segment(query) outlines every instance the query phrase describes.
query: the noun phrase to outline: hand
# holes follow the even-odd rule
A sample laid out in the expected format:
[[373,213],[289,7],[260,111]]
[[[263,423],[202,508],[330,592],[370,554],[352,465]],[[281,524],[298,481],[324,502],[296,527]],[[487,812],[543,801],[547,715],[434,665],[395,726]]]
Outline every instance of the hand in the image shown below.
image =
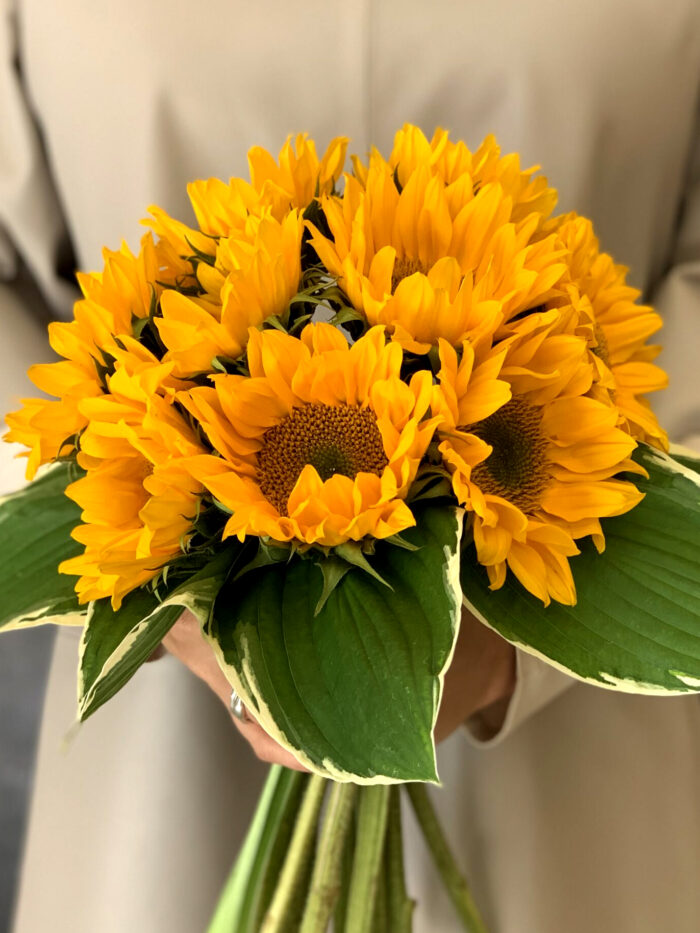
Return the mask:
[[[436,727],[436,741],[443,741],[468,717],[479,710],[491,717],[489,723],[496,730],[500,724],[507,701],[515,687],[515,649],[463,608],[460,633],[451,665],[446,675],[441,706]],[[229,710],[231,687],[220,668],[212,650],[201,634],[197,619],[186,610],[162,642],[165,648],[208,685]],[[248,722],[243,722],[232,717],[234,724],[251,745],[257,757],[266,762],[280,764],[295,770],[307,770],[258,725],[248,712]]]
[[[213,651],[201,633],[198,621],[192,613],[185,611],[163,640],[164,647],[210,687],[219,698],[230,714],[230,700],[232,689],[217,662]],[[277,763],[294,770],[307,771],[292,755],[278,744],[248,713],[248,718],[244,723],[238,719],[231,717],[237,729],[250,744],[259,760],[271,763]]]
[[450,667],[445,677],[442,700],[435,731],[436,742],[443,741],[474,713],[479,712],[488,727],[495,734],[502,724],[516,681],[515,648],[498,634],[483,624],[465,608],[463,608],[459,635]]

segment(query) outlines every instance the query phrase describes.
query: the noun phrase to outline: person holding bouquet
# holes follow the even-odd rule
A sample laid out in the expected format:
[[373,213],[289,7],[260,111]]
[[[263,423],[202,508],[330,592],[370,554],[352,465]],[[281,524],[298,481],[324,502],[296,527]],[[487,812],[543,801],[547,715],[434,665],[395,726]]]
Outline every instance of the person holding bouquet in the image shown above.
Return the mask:
[[[409,119],[428,132],[441,123],[471,142],[494,130],[504,145],[546,166],[564,201],[592,217],[606,249],[631,266],[631,278],[649,292],[665,321],[666,364],[675,384],[665,399],[665,422],[674,438],[697,447],[700,428],[693,345],[697,341],[699,224],[696,113],[700,20],[691,2],[673,3],[661,25],[651,6],[597,5],[583,9],[498,3],[471,13],[453,6],[321,4],[300,16],[272,1],[247,10],[219,4],[192,28],[189,8],[148,4],[137,9],[45,10],[34,0],[7,1],[2,25],[5,60],[0,106],[8,114],[2,161],[5,301],[22,314],[13,273],[22,263],[59,317],[71,303],[57,263],[69,229],[81,269],[99,266],[98,245],[134,235],[132,221],[154,200],[182,216],[181,193],[188,178],[242,174],[245,151],[255,141],[275,150],[279,136],[303,127],[319,140],[350,131],[356,151],[387,144],[394,128]],[[692,933],[700,908],[694,877],[700,853],[695,823],[700,807],[694,772],[700,756],[700,709],[694,696],[662,701],[594,690],[513,649],[467,614],[442,709],[439,808],[492,928],[499,933],[577,933],[591,926],[640,933],[667,927]],[[170,658],[151,665],[77,737],[67,757],[58,748],[72,714],[76,636],[60,630],[48,693],[30,832],[15,927],[18,933],[42,929],[190,931],[204,927],[255,799],[260,772],[212,694],[227,703],[229,692],[187,617],[165,642],[211,689],[212,696]],[[417,838],[410,850],[409,887],[419,898],[418,930],[457,928]],[[295,764],[249,721],[236,721],[239,731],[264,761]]]

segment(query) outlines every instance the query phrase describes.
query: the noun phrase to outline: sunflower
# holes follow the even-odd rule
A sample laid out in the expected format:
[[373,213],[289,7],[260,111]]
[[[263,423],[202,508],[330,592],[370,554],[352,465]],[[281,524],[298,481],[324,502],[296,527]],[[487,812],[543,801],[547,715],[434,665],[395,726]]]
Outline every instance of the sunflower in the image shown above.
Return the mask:
[[116,611],[126,594],[152,578],[162,566],[181,553],[183,544],[192,533],[192,524],[198,509],[202,487],[185,467],[186,458],[205,452],[194,431],[172,401],[156,391],[167,378],[171,366],[140,355],[130,355],[131,348],[120,353],[109,381],[110,393],[81,402],[81,412],[89,423],[82,436],[79,462],[88,469],[85,476],[67,487],[66,494],[81,507],[83,523],[71,535],[86,547],[82,554],[60,564],[60,572],[80,576],[76,588],[81,603],[109,596]]
[[340,331],[326,323],[306,326],[300,339],[276,331],[251,329],[248,351],[251,378],[223,375],[214,377],[215,388],[194,388],[177,396],[185,407],[195,416],[220,456],[203,456],[190,461],[190,468],[217,500],[233,511],[224,535],[252,535],[333,546],[369,535],[382,539],[415,524],[414,516],[404,500],[432,437],[436,419],[425,418],[431,398],[431,376],[425,370],[414,375],[408,384],[401,380],[402,349],[395,343],[386,343],[383,327],[374,328],[350,347]]
[[243,234],[249,216],[268,213],[281,223],[292,209],[304,210],[316,196],[331,194],[343,168],[348,140],[345,136],[334,138],[320,161],[317,155],[314,141],[305,134],[298,134],[293,142],[290,136],[280,151],[278,161],[262,147],[252,147],[248,153],[251,182],[234,176],[227,182],[217,178],[201,179],[188,184],[187,192],[200,229],[193,228],[171,217],[157,205],[149,208],[150,217],[143,222],[152,227],[170,251],[172,266],[195,253],[215,254],[217,238]]
[[254,147],[249,150],[248,157],[252,186],[260,195],[263,203],[272,205],[274,215],[280,217],[292,206],[304,210],[315,197],[331,194],[343,170],[348,142],[348,137],[335,137],[329,144],[323,156],[319,161],[314,142],[305,134],[297,134],[293,144],[290,136],[279,153],[279,165],[263,147]]
[[[316,195],[331,194],[343,167],[348,139],[339,136],[331,141],[322,159],[317,157],[314,141],[300,133],[293,142],[289,138],[279,153],[279,165],[269,152],[256,146],[248,152],[251,181],[233,177],[227,183],[216,177],[189,183],[187,190],[199,227],[195,228],[169,216],[162,208],[152,205],[149,209],[150,216],[143,221],[157,236],[165,281],[190,300],[186,304],[173,297],[166,300],[174,327],[164,326],[173,341],[172,352],[175,359],[189,338],[193,338],[203,363],[199,371],[209,371],[212,357],[218,354],[239,356],[247,328],[256,315],[247,320],[244,314],[233,328],[239,332],[238,342],[232,337],[229,326],[218,327],[228,295],[221,294],[225,275],[235,271],[228,292],[252,291],[253,304],[264,307],[256,313],[259,319],[278,313],[287,305],[284,299],[276,300],[269,293],[280,289],[291,298],[300,279],[299,246],[290,246],[289,235],[301,242],[302,225],[300,216]],[[254,285],[240,286],[244,270],[250,266]],[[276,256],[273,241],[281,237],[285,242],[279,245],[282,261]],[[291,276],[280,281],[281,268],[285,264]],[[193,325],[183,333],[182,322],[191,318]],[[232,324],[234,312],[226,312],[228,323]],[[259,247],[263,255],[255,261],[255,253]],[[214,322],[202,314],[200,309],[207,311]],[[251,294],[240,296],[246,302]]]
[[268,212],[261,216],[249,215],[239,235],[218,239],[211,265],[204,261],[197,265],[197,279],[202,292],[194,297],[175,290],[164,291],[161,300],[162,317],[156,318],[156,325],[167,351],[163,359],[174,364],[174,375],[185,376],[212,371],[212,359],[218,356],[235,359],[241,355],[247,342],[249,326],[257,326],[269,317],[283,313],[298,290],[301,276],[301,245],[304,223],[298,210],[291,210],[280,222]]
[[298,134],[293,141],[289,137],[280,151],[278,161],[264,148],[257,146],[249,149],[248,158],[251,182],[232,177],[227,184],[215,178],[193,182],[188,187],[188,193],[201,230],[204,234],[215,237],[228,236],[242,229],[248,214],[269,211],[280,222],[292,209],[304,210],[316,196],[331,194],[343,168],[348,141],[346,137],[334,137],[320,161],[317,155],[314,141],[305,134]]
[[470,513],[478,560],[486,567],[493,589],[503,585],[507,568],[546,605],[553,599],[572,606],[577,598],[568,558],[578,553],[576,539],[590,534],[599,549],[605,544],[599,518],[625,513],[643,498],[634,484],[615,477],[623,471],[640,472],[630,457],[637,443],[618,426],[619,413],[614,406],[587,396],[594,376],[585,340],[573,333],[576,321],[553,310],[523,319],[519,332],[497,345],[504,356],[498,377],[510,387],[510,399],[484,417],[472,409],[464,371],[474,365],[467,346],[460,362],[455,349],[441,341],[439,384],[434,390],[433,411],[443,418],[438,430],[440,452],[452,476],[454,494]]
[[320,199],[332,236],[328,237],[310,223],[312,245],[330,273],[336,277],[354,307],[363,311],[370,324],[384,324],[394,339],[411,352],[425,353],[443,337],[456,346],[482,328],[486,317],[490,327],[546,300],[565,272],[564,250],[553,235],[532,240],[540,224],[540,214],[532,213],[516,223],[512,221],[512,199],[497,180],[483,184],[476,193],[458,179],[452,187],[425,165],[418,165],[401,188],[390,165],[376,157],[362,180],[347,176],[343,198],[327,197]]
[[[110,371],[105,374],[105,393],[80,401],[79,409],[87,423],[81,435],[76,458],[78,465],[87,470],[106,460],[133,455],[131,441],[123,439],[122,428],[140,430],[144,420],[153,417],[149,405],[157,406],[162,422],[162,430],[170,433],[172,451],[177,449],[178,430],[170,431],[174,418],[176,426],[180,424],[180,417],[172,406],[176,392],[187,388],[193,384],[172,376],[173,363],[161,361],[134,337],[123,336],[112,350]],[[187,450],[180,451],[181,457],[187,455]]]
[[615,263],[610,255],[601,252],[590,220],[571,213],[548,223],[547,229],[556,231],[569,252],[569,277],[587,303],[583,316],[590,325],[589,347],[596,372],[595,379],[596,386],[610,391],[630,433],[635,438],[668,450],[668,439],[644,397],[646,393],[666,388],[668,381],[666,373],[653,362],[662,347],[647,344],[648,338],[662,327],[662,319],[651,307],[637,304],[640,292],[626,284],[626,267]]
[[135,256],[124,243],[119,251],[104,250],[105,269],[101,272],[77,275],[83,297],[74,305],[74,319],[69,322],[55,322],[49,325],[49,341],[54,351],[65,359],[54,363],[34,365],[29,370],[29,376],[40,390],[60,400],[24,399],[22,409],[7,416],[8,430],[5,440],[18,442],[30,448],[28,452],[27,478],[31,479],[40,465],[70,454],[75,448],[77,438],[88,422],[79,407],[82,399],[100,396],[106,389],[105,376],[123,337],[133,335],[134,323],[148,316],[161,289],[160,280],[161,257],[150,233],[142,238],[140,251]]
[[[513,153],[503,156],[494,136],[489,134],[473,154],[463,141],[452,142],[446,129],[437,128],[430,142],[419,127],[406,123],[395,135],[393,148],[387,163],[401,186],[405,186],[413,172],[424,166],[429,166],[431,171],[439,176],[451,191],[451,196],[457,202],[464,197],[464,188],[476,194],[486,184],[498,183],[512,201],[510,220],[516,223],[536,212],[542,220],[551,214],[557,202],[557,191],[549,187],[545,176],[533,177],[540,167],[536,165],[524,170],[520,166],[519,154]],[[366,170],[358,160],[354,159],[355,175],[362,179],[366,177]],[[370,158],[382,159],[375,150]]]

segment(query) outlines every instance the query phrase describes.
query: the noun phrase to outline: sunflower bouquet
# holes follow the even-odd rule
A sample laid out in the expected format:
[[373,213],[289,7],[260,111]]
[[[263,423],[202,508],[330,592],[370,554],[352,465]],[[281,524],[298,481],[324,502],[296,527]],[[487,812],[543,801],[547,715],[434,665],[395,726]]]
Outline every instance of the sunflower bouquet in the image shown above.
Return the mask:
[[196,181],[187,187],[197,224],[190,226],[152,206],[138,253],[105,250],[103,272],[78,275],[82,294],[71,322],[50,324],[50,343],[62,360],[30,369],[35,386],[54,398],[31,399],[7,418],[7,439],[27,446],[29,486],[0,503],[5,555],[0,575],[0,628],[53,623],[82,626],[78,680],[79,716],[82,721],[113,696],[146,661],[186,607],[194,613],[230,684],[257,722],[312,773],[307,775],[273,767],[250,832],[211,926],[212,931],[322,933],[333,915],[337,933],[411,930],[411,904],[403,880],[398,784],[406,788],[466,930],[486,930],[430,809],[423,782],[438,782],[433,731],[463,606],[514,644],[583,680],[613,689],[663,694],[700,690],[700,461],[687,451],[672,450],[645,397],[667,383],[649,340],[662,322],[626,282],[626,270],[601,250],[590,221],[576,214],[554,215],[556,191],[488,137],[474,152],[439,129],[429,141],[417,127],[405,125],[387,159],[375,149],[343,175],[348,140],[334,139],[321,159],[307,136],[287,141],[277,160],[259,147],[249,152],[250,179]]

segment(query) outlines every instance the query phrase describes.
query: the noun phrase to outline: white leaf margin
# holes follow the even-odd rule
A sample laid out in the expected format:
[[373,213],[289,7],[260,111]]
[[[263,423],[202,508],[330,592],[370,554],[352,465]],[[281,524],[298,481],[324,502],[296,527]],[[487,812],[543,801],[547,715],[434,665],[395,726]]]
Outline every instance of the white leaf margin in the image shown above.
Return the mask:
[[28,613],[21,613],[14,617],[8,622],[0,627],[0,634],[10,631],[26,629],[50,624],[59,626],[78,627],[85,625],[88,611],[78,612],[73,608],[63,613],[55,613],[55,603],[47,602],[46,604]]
[[[258,687],[250,662],[250,655],[246,653],[246,638],[240,639],[243,652],[240,670],[228,663],[218,642],[204,624],[202,631],[213,650],[220,668],[233,688],[246,706],[248,712],[271,737],[311,772],[341,783],[354,783],[367,786],[382,784],[401,784],[405,781],[380,775],[372,777],[360,776],[339,768],[327,757],[319,766],[291,743],[276,723]],[[451,507],[456,522],[454,548],[444,545],[443,550],[446,560],[443,566],[443,580],[447,594],[452,596],[454,633],[451,651],[436,679],[434,708],[431,737],[434,761],[436,754],[434,731],[439,712],[446,674],[452,662],[458,639],[461,621],[462,591],[460,581],[460,546],[463,527],[464,509]]]
[[79,650],[77,697],[78,701],[78,714],[80,721],[90,712],[96,698],[97,691],[108,675],[114,671],[133,650],[158,615],[169,607],[181,607],[183,611],[188,610],[197,618],[202,627],[207,620],[215,595],[207,597],[204,592],[211,581],[212,577],[205,577],[198,581],[188,581],[163,600],[146,616],[135,625],[106,660],[90,687],[86,689],[83,661],[90,632],[89,628],[94,612],[94,602],[89,604]]
[[[0,625],[0,634],[7,632],[48,625],[78,627],[84,625],[87,617],[87,607],[81,611],[76,611],[75,607],[70,608],[63,612],[55,612],[57,605],[66,599],[61,597],[57,600],[49,600],[43,605],[24,612],[19,613],[4,624]],[[20,494],[28,492],[31,487],[31,482],[26,482],[16,490],[0,495],[0,510],[5,503],[15,499]],[[39,467],[34,481],[42,479],[61,466],[55,463],[48,463]]]
[[[668,673],[682,683],[685,687],[675,690],[629,678],[622,678],[605,671],[600,671],[597,678],[583,676],[560,663],[553,660],[525,642],[505,637],[464,595],[462,604],[483,624],[519,649],[537,658],[548,665],[579,681],[616,692],[653,696],[687,696],[691,691],[700,689],[700,679],[677,670],[669,670]],[[646,461],[651,460],[666,473],[670,475],[680,475],[689,480],[700,489],[700,474],[673,459],[673,453],[695,460],[700,464],[700,454],[679,445],[671,445],[670,455],[656,448],[646,446],[644,452]]]

